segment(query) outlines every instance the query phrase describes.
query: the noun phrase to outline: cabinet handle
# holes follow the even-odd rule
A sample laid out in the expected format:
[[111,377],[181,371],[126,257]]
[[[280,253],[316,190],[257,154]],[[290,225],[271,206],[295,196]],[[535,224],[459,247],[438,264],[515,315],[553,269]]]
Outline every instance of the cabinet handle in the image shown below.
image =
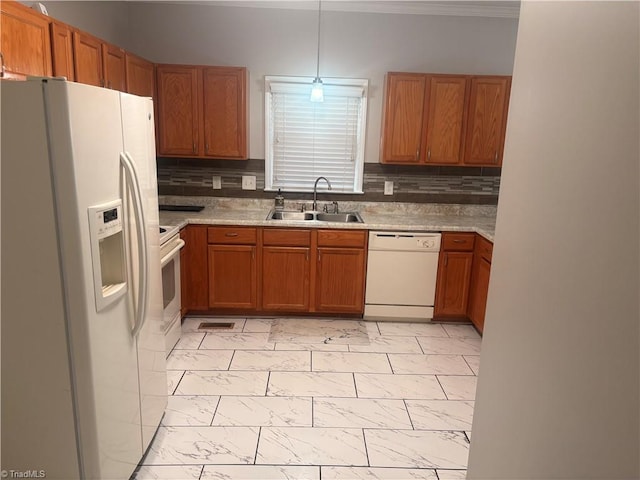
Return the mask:
[[419,147],[416,151],[416,161],[420,160],[419,159],[419,154],[420,150]]
[[194,141],[193,146],[193,153],[196,153],[196,144]]
[[317,257],[319,263],[321,260],[321,253],[322,252],[318,251],[318,255]]
[[446,267],[448,264],[448,254],[445,253],[444,260],[444,266]]
[[1,64],[0,71],[0,78],[4,77],[5,73],[5,67],[4,56],[2,52],[0,52],[0,66]]
[[427,160],[430,161],[431,159],[431,152],[429,147],[427,155]]
[[498,161],[498,153],[496,150],[493,163],[496,164]]
[[309,252],[307,249],[306,256],[306,261],[309,261]]
[[453,242],[456,243],[466,243],[466,240],[462,239],[454,239]]
[[209,150],[209,145],[207,142],[205,145],[205,152],[207,152],[208,154]]
[[224,235],[227,237],[237,237],[238,235],[238,233],[236,232],[229,232]]

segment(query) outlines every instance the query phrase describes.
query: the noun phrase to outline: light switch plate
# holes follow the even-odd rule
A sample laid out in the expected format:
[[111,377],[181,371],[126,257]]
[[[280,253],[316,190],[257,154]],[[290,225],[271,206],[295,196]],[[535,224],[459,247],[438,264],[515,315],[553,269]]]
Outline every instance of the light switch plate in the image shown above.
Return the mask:
[[256,190],[256,176],[242,176],[242,189],[245,190]]
[[385,181],[384,184],[384,195],[393,195],[393,190],[394,184],[393,186],[393,181]]
[[216,190],[222,188],[221,185],[221,176],[213,176],[212,179],[212,188]]

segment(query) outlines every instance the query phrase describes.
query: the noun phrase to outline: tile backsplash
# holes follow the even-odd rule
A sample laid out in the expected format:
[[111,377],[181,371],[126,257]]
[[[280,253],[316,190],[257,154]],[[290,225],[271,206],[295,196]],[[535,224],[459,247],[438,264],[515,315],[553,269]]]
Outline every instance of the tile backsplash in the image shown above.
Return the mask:
[[[395,202],[496,205],[499,191],[501,168],[467,167],[407,166],[386,165],[375,163],[365,163],[364,172],[364,194],[335,194],[323,192],[323,200]],[[245,161],[157,158],[159,195],[168,195],[256,198],[273,198],[274,192],[264,192],[264,160],[254,159]],[[256,190],[241,190],[242,175],[256,175]],[[311,199],[312,193],[285,193],[287,199]],[[393,181],[395,194],[387,196],[383,194],[385,181]],[[212,176],[221,176],[222,189],[212,189]]]

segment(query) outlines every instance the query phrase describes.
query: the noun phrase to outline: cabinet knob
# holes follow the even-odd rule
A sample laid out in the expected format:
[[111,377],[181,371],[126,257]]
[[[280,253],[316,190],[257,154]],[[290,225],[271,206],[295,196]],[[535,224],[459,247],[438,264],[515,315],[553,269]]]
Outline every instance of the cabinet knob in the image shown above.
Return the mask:
[[4,56],[2,52],[0,52],[0,78],[4,77],[5,73],[5,67]]

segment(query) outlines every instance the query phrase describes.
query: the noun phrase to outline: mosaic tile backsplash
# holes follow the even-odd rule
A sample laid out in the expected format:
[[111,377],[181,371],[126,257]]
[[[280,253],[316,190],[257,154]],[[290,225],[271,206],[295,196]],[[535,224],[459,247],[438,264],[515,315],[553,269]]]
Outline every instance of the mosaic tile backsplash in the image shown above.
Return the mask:
[[[365,163],[364,172],[364,194],[334,194],[336,200],[347,201],[403,202],[424,203],[445,203],[491,205],[496,205],[499,191],[501,168],[463,167],[405,166],[384,165],[375,163]],[[255,160],[241,161],[158,158],[158,186],[160,195],[176,195],[251,198],[273,198],[274,192],[264,192],[264,160]],[[242,175],[256,175],[256,190],[241,190]],[[311,193],[287,193],[286,198],[307,200],[313,198]],[[383,194],[385,181],[394,181],[394,194],[389,196]],[[212,189],[212,176],[221,176],[222,189]],[[333,195],[329,192],[324,194],[323,198],[331,200]]]

